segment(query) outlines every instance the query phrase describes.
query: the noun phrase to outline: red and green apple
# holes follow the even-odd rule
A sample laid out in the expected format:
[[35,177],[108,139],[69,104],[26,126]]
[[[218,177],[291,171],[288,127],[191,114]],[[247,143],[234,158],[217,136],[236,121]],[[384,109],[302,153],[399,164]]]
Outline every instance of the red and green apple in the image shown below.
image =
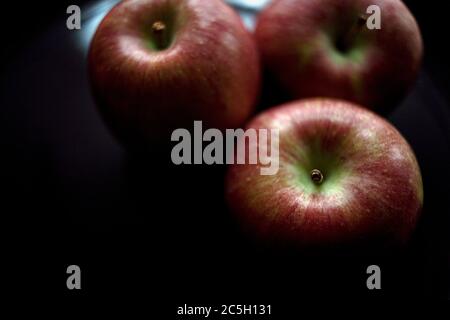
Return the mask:
[[301,247],[329,246],[365,243],[396,245],[403,244],[409,239],[419,217],[423,201],[423,188],[420,170],[413,151],[401,134],[388,122],[366,108],[341,100],[322,98],[315,98],[290,103],[270,109],[257,116],[248,124],[247,129],[279,129],[279,172],[274,175],[261,175],[259,165],[247,164],[243,165],[235,164],[229,167],[226,182],[226,198],[231,210],[246,231],[264,243],[281,243]]
[[202,120],[205,127],[223,128],[234,128],[242,125],[252,112],[258,95],[260,79],[259,60],[256,44],[235,11],[221,0],[125,0],[116,5],[101,22],[92,41],[88,58],[92,90],[98,106],[107,123],[117,137],[124,142],[134,144],[165,141],[170,141],[170,132],[177,128],[191,128],[194,120]]
[[[415,19],[403,2],[398,0],[275,0],[259,15],[255,35],[264,65],[281,86],[297,98],[314,97],[332,97],[348,100],[381,112],[387,111],[403,98],[415,80],[420,66],[423,48],[420,31]],[[367,27],[375,21],[380,29]],[[368,13],[368,8],[375,6],[380,10],[369,10],[373,15]]]

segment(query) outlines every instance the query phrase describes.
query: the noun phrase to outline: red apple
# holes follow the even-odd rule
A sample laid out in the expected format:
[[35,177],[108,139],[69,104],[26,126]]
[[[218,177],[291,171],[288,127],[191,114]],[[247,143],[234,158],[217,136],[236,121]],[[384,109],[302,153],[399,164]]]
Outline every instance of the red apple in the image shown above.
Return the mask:
[[[281,85],[297,98],[312,97],[332,97],[352,101],[377,111],[385,111],[401,100],[415,80],[420,66],[423,48],[419,28],[413,16],[404,4],[398,0],[274,0],[259,16],[255,33],[263,62],[271,74],[278,80]],[[379,7],[381,29],[368,29],[368,23],[372,26],[376,15],[368,14],[367,10],[372,4]]]
[[133,144],[140,142],[170,141],[170,133],[173,129],[181,127],[191,128],[194,120],[202,120],[205,127],[233,128],[241,125],[253,111],[259,88],[260,74],[256,44],[233,9],[219,0],[127,0],[121,2],[112,9],[100,24],[92,41],[88,58],[90,75],[94,96],[98,106],[110,127],[120,140]]
[[331,99],[311,99],[294,102],[271,109],[259,115],[249,123],[247,129],[279,129],[279,172],[274,175],[260,175],[259,165],[231,165],[227,174],[226,187],[226,197],[231,209],[246,230],[264,242],[290,244],[298,247],[343,245],[363,243],[386,244],[403,244],[411,236],[423,204],[423,190],[420,170],[413,152],[407,142],[393,126],[371,111],[348,102]]

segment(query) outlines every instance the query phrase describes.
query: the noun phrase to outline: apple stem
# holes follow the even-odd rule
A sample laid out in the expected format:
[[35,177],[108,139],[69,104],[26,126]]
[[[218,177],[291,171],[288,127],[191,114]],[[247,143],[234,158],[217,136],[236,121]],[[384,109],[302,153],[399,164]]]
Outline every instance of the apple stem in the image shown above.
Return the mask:
[[319,185],[323,182],[324,177],[321,171],[317,169],[313,169],[310,174],[311,176],[312,181],[316,184]]
[[158,48],[164,48],[166,45],[166,32],[164,32],[166,29],[166,25],[161,21],[157,21],[153,23],[152,27],[152,31],[155,37],[156,45],[157,43]]
[[366,15],[362,14],[361,14],[358,19],[352,26],[348,32],[340,39],[338,39],[337,46],[339,50],[345,52],[349,49],[350,49],[356,38],[362,30],[365,25],[366,25],[367,19]]

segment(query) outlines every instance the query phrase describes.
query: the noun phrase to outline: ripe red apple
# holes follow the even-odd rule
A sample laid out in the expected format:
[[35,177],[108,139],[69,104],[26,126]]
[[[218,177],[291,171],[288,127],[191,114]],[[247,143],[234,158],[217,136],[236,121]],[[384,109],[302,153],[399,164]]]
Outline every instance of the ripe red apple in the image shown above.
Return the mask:
[[249,123],[247,129],[279,129],[279,172],[274,175],[260,175],[259,165],[231,165],[227,174],[226,185],[226,197],[230,207],[244,228],[263,242],[288,244],[301,247],[343,245],[364,243],[389,244],[404,244],[415,227],[423,202],[423,190],[420,170],[413,152],[407,142],[393,126],[371,111],[348,102],[331,99],[310,99],[294,102],[273,108],[259,115]]
[[260,73],[256,44],[233,9],[219,0],[125,0],[115,6],[102,21],[92,41],[88,57],[90,78],[97,105],[113,131],[120,140],[133,144],[140,142],[170,141],[170,133],[173,129],[181,127],[191,128],[194,120],[202,120],[205,127],[233,128],[241,125],[253,111],[259,89]]
[[[259,16],[255,33],[264,64],[281,85],[297,98],[312,97],[331,97],[349,100],[380,112],[385,111],[401,100],[415,80],[420,66],[423,48],[419,28],[413,16],[404,4],[399,0],[274,0]],[[367,8],[372,5],[377,5],[380,9],[380,29],[369,29],[367,25],[372,23],[377,16],[367,13]]]

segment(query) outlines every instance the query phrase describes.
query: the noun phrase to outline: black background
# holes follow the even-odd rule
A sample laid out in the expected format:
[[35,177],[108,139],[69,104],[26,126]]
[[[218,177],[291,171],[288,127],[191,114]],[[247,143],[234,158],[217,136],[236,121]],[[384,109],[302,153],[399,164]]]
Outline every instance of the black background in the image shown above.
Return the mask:
[[[223,196],[223,177],[226,167],[187,166],[176,167],[170,163],[170,151],[146,156],[132,156],[124,152],[106,130],[90,100],[83,54],[74,48],[75,34],[65,29],[65,11],[70,2],[58,3],[14,3],[5,8],[2,21],[0,152],[1,216],[5,247],[8,254],[5,264],[10,270],[9,279],[19,294],[48,294],[69,299],[130,295],[152,296],[151,304],[169,318],[174,318],[176,305],[236,303],[273,304],[278,312],[293,311],[306,300],[327,299],[370,298],[444,298],[448,298],[449,242],[449,193],[448,189],[450,156],[449,101],[450,96],[448,60],[450,49],[444,45],[448,38],[447,11],[439,4],[431,5],[422,1],[406,1],[418,20],[424,37],[426,52],[424,67],[418,86],[405,103],[411,108],[392,115],[390,119],[408,139],[416,152],[423,173],[425,192],[425,208],[423,217],[411,244],[401,252],[368,254],[357,257],[351,253],[325,256],[260,250],[241,235],[227,211]],[[369,264],[379,264],[383,272],[383,290],[376,292],[366,290],[366,268]],[[73,263],[82,268],[82,291],[66,290],[66,267]],[[424,119],[423,107],[430,108],[431,120]]]

